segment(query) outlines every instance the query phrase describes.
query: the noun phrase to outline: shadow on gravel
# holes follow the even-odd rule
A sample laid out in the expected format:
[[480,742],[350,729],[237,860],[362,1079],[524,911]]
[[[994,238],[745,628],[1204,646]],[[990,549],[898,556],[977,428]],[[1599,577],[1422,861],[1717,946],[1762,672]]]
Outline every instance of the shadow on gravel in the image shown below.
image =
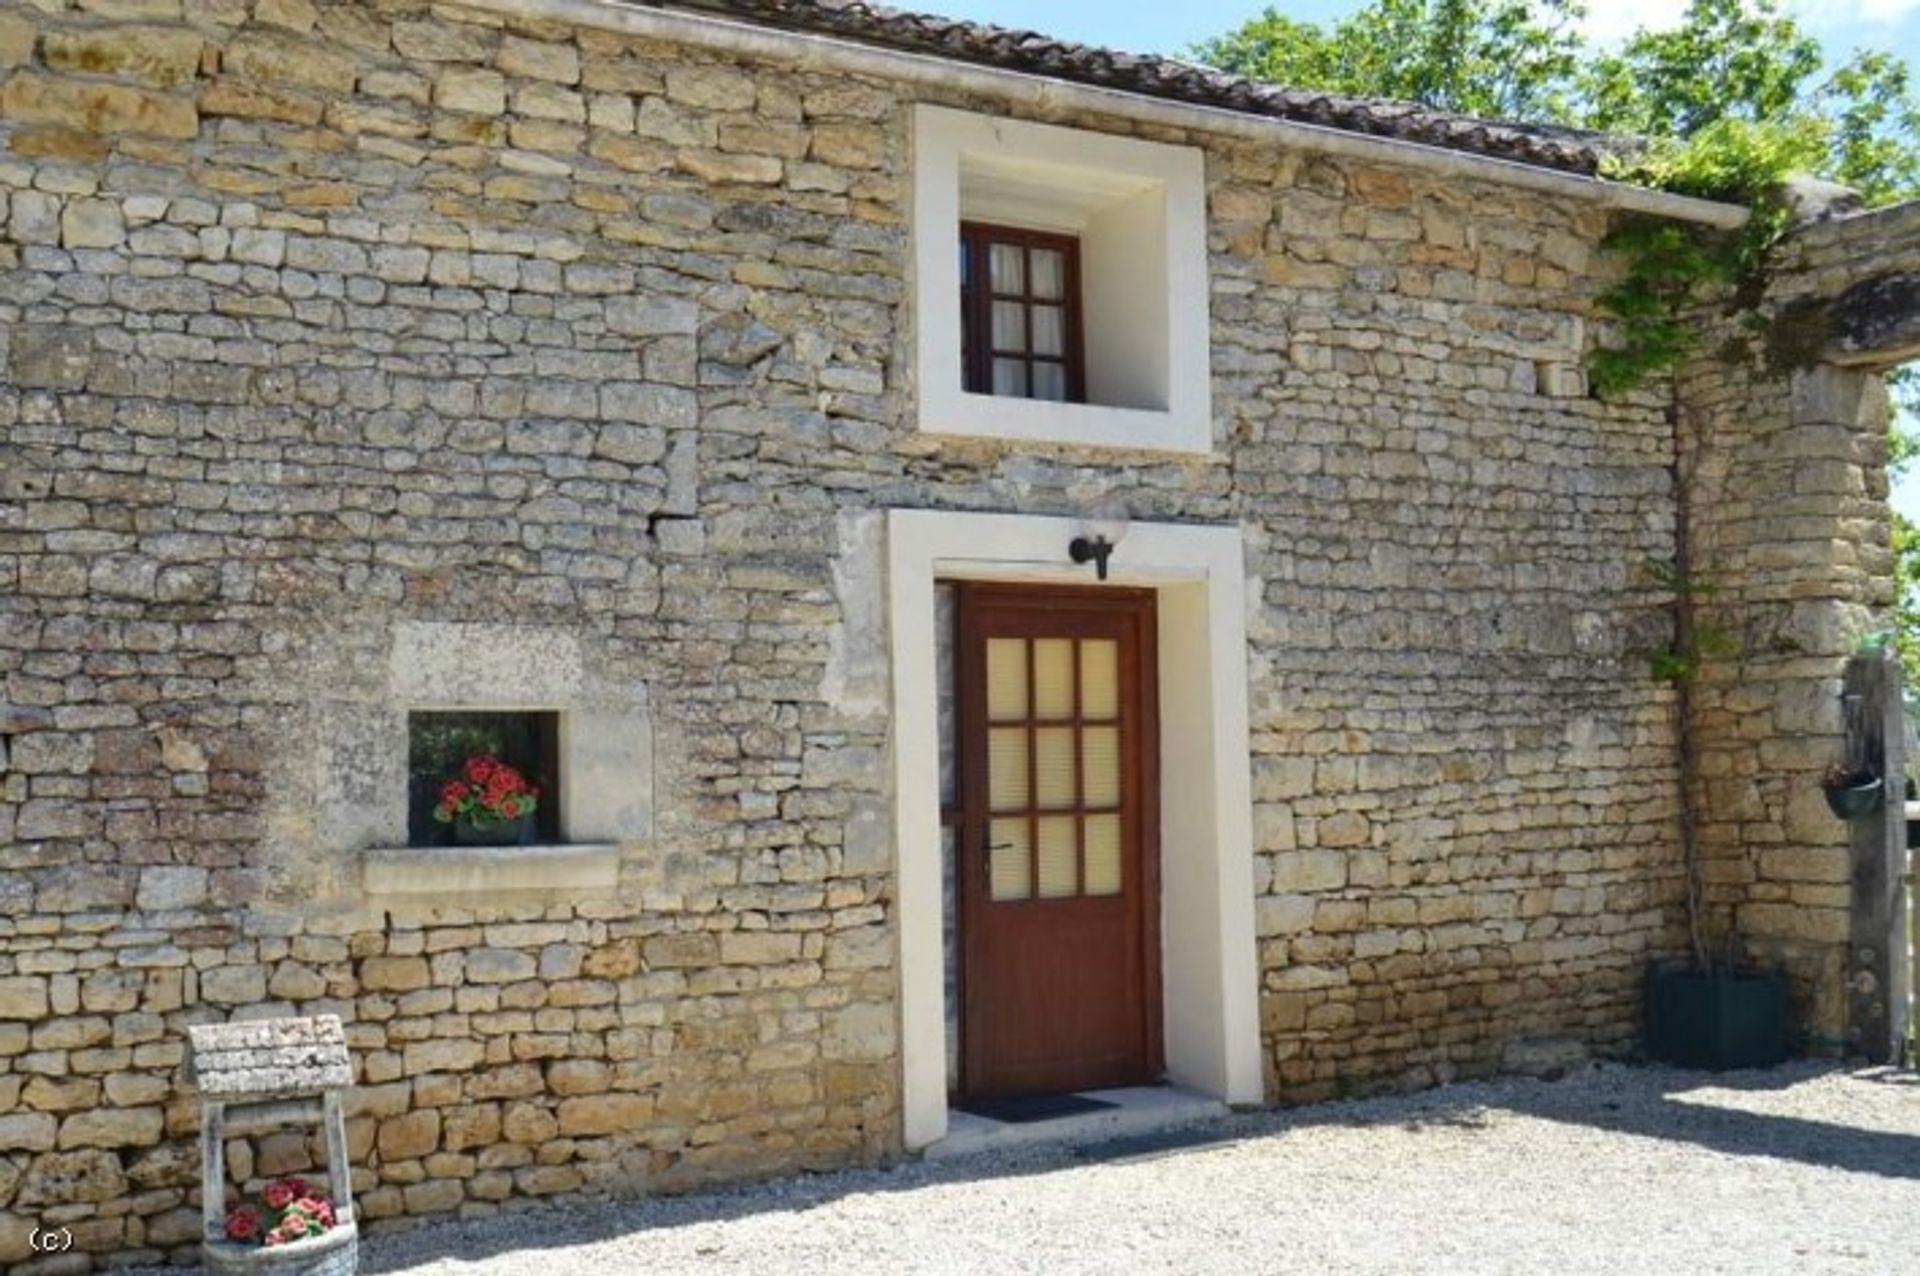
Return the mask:
[[[635,1233],[781,1214],[801,1215],[849,1196],[938,1188],[944,1184],[1020,1178],[1093,1163],[1121,1165],[1198,1156],[1248,1140],[1272,1138],[1330,1125],[1412,1132],[1486,1129],[1502,1111],[1621,1135],[1684,1142],[1733,1156],[1773,1158],[1895,1179],[1920,1179],[1920,1137],[1733,1109],[1683,1097],[1705,1088],[1742,1092],[1784,1089],[1837,1069],[1803,1061],[1770,1072],[1710,1075],[1665,1069],[1611,1066],[1611,1074],[1587,1074],[1559,1082],[1472,1082],[1409,1094],[1240,1114],[1160,1134],[1074,1148],[1034,1149],[990,1159],[903,1163],[890,1167],[803,1175],[628,1202],[543,1206],[453,1226],[454,1220],[370,1236],[360,1269],[369,1276],[402,1272],[426,1262],[477,1262],[518,1252],[529,1270],[567,1276],[565,1247],[588,1245]],[[1861,1082],[1920,1089],[1920,1076],[1895,1069],[1852,1072]]]
[[[1688,1143],[1732,1156],[1772,1158],[1888,1178],[1920,1180],[1920,1137],[1781,1115],[1750,1112],[1676,1098],[1671,1092],[1651,1103],[1584,1105],[1576,1110],[1561,1104],[1508,1103],[1503,1107],[1545,1120],[1585,1125],[1613,1133]],[[1683,1092],[1706,1084],[1721,1088],[1769,1089],[1765,1086],[1732,1087],[1721,1079],[1702,1076],[1680,1088]]]

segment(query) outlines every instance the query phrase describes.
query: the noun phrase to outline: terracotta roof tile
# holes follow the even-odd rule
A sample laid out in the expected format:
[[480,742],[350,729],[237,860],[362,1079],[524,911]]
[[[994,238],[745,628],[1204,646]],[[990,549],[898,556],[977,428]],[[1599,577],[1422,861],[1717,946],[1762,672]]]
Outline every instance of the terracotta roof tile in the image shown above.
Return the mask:
[[835,36],[854,41],[1183,102],[1503,159],[1561,171],[1593,175],[1603,155],[1631,144],[1588,131],[1455,115],[1404,102],[1295,89],[1251,80],[1171,57],[1134,54],[1057,39],[1037,33],[901,10],[857,0],[615,0],[641,7],[699,11],[759,25]]

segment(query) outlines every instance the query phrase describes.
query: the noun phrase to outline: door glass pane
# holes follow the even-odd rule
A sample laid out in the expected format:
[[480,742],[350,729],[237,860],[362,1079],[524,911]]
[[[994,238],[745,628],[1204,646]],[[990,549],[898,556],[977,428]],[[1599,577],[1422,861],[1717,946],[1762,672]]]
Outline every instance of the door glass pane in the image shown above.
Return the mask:
[[1120,894],[1122,890],[1122,854],[1120,817],[1116,815],[1091,816],[1083,823],[1086,842],[1086,879],[1083,894],[1091,896],[1108,896]]
[[1086,727],[1081,740],[1085,805],[1091,808],[1118,806],[1120,802],[1121,770],[1118,727]]
[[1026,810],[1030,804],[1027,733],[1023,727],[991,729],[989,733],[988,780],[990,809],[995,812]]
[[1031,312],[1032,329],[1031,350],[1033,354],[1063,357],[1065,338],[1064,311],[1058,306],[1034,306]]
[[1005,397],[1027,397],[1027,365],[1024,359],[997,359],[993,360],[993,394]]
[[1023,352],[1027,350],[1026,319],[1026,308],[1021,302],[997,301],[992,304],[992,347],[997,351]]
[[1078,867],[1075,818],[1069,816],[1044,818],[1038,821],[1039,839],[1037,859],[1037,894],[1043,898],[1058,898],[1076,894]]
[[1062,298],[1064,293],[1064,255],[1058,250],[1036,248],[1030,251],[1029,257],[1032,274],[1031,294],[1036,298],[1055,299]]
[[1097,720],[1118,718],[1118,697],[1117,642],[1110,640],[1086,640],[1081,643],[1081,711],[1084,718]]
[[1035,757],[1037,807],[1053,810],[1072,808],[1075,804],[1076,786],[1073,727],[1053,727],[1037,729]]
[[1034,684],[1035,717],[1043,719],[1070,719],[1074,712],[1073,665],[1073,639],[1037,639],[1034,644]]
[[1067,398],[1067,387],[1065,369],[1063,364],[1035,361],[1032,366],[1032,398],[1063,403]]
[[989,638],[987,642],[987,710],[989,719],[996,722],[1024,720],[1027,713],[1026,641],[1018,638]]
[[1021,900],[1031,898],[1031,843],[1029,822],[1024,818],[990,821],[989,876],[989,894],[994,901]]
[[1024,268],[1025,250],[1019,244],[993,243],[990,247],[989,263],[991,290],[1000,293],[1021,294],[1026,291]]

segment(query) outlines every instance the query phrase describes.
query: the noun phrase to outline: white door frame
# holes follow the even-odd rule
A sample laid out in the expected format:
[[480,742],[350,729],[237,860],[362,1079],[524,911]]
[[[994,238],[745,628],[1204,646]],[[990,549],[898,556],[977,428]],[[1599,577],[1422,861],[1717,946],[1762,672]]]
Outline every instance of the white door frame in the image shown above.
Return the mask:
[[[1171,1081],[1236,1105],[1263,1100],[1255,944],[1244,556],[1239,528],[1149,523],[1132,525],[1111,558],[1110,584],[1157,590],[1161,745],[1161,950],[1166,1064]],[[901,987],[901,1054],[905,1145],[918,1150],[945,1137],[948,1123],[935,614],[936,578],[1088,584],[1093,573],[1067,561],[1067,545],[1083,528],[1071,518],[893,509],[887,516],[887,604],[892,677],[892,734]]]

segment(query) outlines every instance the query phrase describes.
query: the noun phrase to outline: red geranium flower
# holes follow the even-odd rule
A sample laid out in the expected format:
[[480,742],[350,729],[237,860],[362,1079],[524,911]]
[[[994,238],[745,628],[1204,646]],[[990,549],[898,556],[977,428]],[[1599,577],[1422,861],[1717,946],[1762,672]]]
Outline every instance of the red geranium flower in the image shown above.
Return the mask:
[[259,1235],[261,1220],[258,1212],[248,1205],[239,1205],[230,1209],[225,1220],[225,1233],[230,1240],[245,1241],[254,1239]]
[[490,780],[498,764],[496,759],[485,755],[478,755],[468,759],[465,766],[466,777],[474,783],[483,784]]
[[277,1211],[285,1208],[295,1199],[296,1194],[291,1184],[282,1178],[268,1182],[263,1192],[263,1197],[268,1207]]

